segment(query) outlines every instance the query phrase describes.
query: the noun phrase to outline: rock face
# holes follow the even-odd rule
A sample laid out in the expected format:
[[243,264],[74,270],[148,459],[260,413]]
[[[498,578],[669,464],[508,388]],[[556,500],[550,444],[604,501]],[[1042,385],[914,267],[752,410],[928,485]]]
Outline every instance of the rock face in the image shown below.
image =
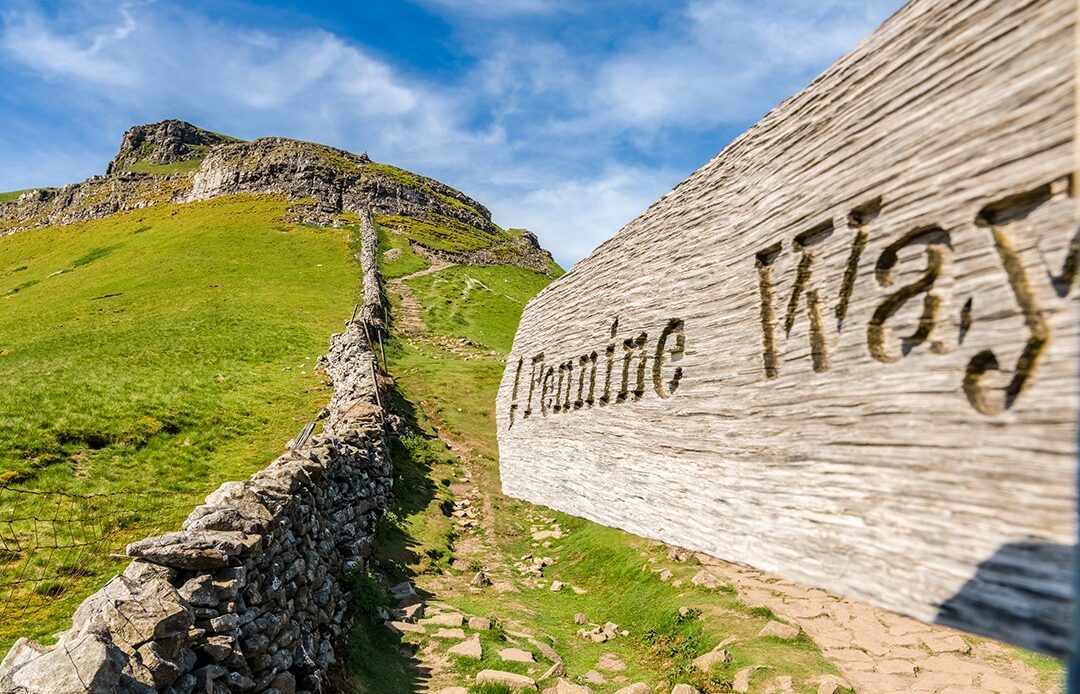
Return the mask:
[[234,193],[274,193],[296,198],[313,198],[322,211],[330,213],[368,209],[372,214],[425,217],[434,214],[450,218],[484,231],[494,232],[496,228],[490,218],[490,212],[478,202],[437,181],[386,165],[371,163],[366,154],[359,155],[321,145],[282,138],[263,138],[216,148],[210,153],[194,176],[193,189],[186,199],[199,200]]
[[[335,387],[322,432],[293,443],[290,450],[246,481],[225,483],[189,515],[181,530],[130,544],[127,552],[134,560],[125,572],[83,602],[74,615],[72,627],[48,648],[21,639],[0,665],[0,694],[46,694],[135,692],[255,692],[318,691],[339,657],[334,648],[340,641],[349,604],[348,575],[371,553],[376,521],[389,506],[392,480],[374,357],[361,322],[353,320],[342,334],[333,336],[328,354],[319,360]],[[374,254],[374,243],[362,242],[362,252]]]
[[119,152],[109,164],[107,170],[108,174],[121,172],[138,163],[166,164],[203,158],[212,147],[237,141],[236,139],[204,130],[180,120],[166,120],[158,123],[134,126],[124,134]]
[[1070,649],[1080,339],[1076,186],[1075,1],[1051,0],[1018,8],[994,3],[959,4],[914,0],[798,95],[788,100],[530,302],[523,315],[496,403],[502,481],[505,493],[919,618],[979,632],[1060,656]]

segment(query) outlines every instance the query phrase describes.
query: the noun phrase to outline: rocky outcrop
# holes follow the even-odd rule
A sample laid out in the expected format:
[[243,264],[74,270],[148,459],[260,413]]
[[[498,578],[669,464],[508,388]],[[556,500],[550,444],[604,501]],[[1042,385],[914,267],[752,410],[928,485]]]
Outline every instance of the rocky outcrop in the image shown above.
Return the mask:
[[122,172],[139,163],[164,164],[201,159],[215,146],[238,141],[234,138],[204,130],[186,122],[174,119],[152,124],[138,125],[131,128],[124,134],[119,152],[109,164],[107,170],[109,174]]
[[356,154],[322,145],[275,137],[217,147],[210,153],[194,176],[193,189],[186,199],[197,200],[237,193],[262,193],[281,194],[295,199],[312,198],[324,212],[337,213],[344,211],[357,212],[367,209],[377,215],[400,215],[427,218],[437,215],[448,217],[483,231],[494,233],[498,230],[484,206],[460,192],[437,181],[390,166],[371,162],[366,154]]
[[146,207],[151,205],[179,201],[191,190],[191,174],[155,175],[132,173],[120,173],[107,176],[94,176],[82,183],[68,185],[61,188],[46,188],[30,190],[22,194],[16,202],[0,203],[0,237],[27,229],[45,226],[69,224],[108,216],[119,212]]
[[534,243],[535,237],[530,231],[523,235],[506,238],[491,247],[455,253],[425,247],[415,242],[410,243],[412,250],[430,262],[447,263],[461,265],[514,265],[546,274],[550,274],[555,266],[551,253]]
[[376,522],[390,502],[391,480],[374,358],[361,323],[351,321],[344,333],[333,337],[329,353],[320,361],[335,387],[322,433],[299,437],[285,454],[248,480],[224,484],[189,515],[181,530],[130,544],[127,552],[134,559],[125,571],[83,602],[55,646],[42,646],[20,638],[0,666],[0,694],[56,694],[132,692],[324,692],[327,675],[339,658],[335,648],[343,634],[349,602],[348,576],[370,554]]

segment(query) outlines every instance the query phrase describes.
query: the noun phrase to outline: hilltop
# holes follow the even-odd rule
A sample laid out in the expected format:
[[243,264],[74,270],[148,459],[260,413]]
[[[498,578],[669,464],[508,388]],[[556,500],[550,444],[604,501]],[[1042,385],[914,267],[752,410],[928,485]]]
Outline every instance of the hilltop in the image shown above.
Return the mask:
[[408,235],[415,244],[452,262],[518,265],[549,274],[562,274],[548,252],[541,249],[535,236],[526,230],[503,230],[491,220],[490,210],[465,194],[434,179],[371,160],[366,153],[357,154],[324,145],[278,137],[268,137],[247,141],[215,133],[178,120],[167,120],[158,123],[134,126],[125,133],[118,153],[108,165],[105,174],[59,188],[28,189],[0,195],[0,236],[28,229],[99,219],[120,212],[171,203],[185,203],[238,194],[278,195],[293,201],[288,220],[312,225],[341,226],[339,215],[369,208],[379,223]]

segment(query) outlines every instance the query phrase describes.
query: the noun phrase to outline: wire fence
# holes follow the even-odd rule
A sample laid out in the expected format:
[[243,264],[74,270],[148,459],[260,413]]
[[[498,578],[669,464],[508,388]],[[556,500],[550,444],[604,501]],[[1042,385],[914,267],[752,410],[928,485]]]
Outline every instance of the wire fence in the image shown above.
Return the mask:
[[174,527],[183,510],[191,508],[191,499],[164,492],[152,491],[131,491],[84,494],[0,486],[0,632],[5,632],[16,624],[32,625],[29,618],[44,611],[69,610],[72,603],[97,589],[108,571],[114,570],[123,560],[124,546],[131,540]]

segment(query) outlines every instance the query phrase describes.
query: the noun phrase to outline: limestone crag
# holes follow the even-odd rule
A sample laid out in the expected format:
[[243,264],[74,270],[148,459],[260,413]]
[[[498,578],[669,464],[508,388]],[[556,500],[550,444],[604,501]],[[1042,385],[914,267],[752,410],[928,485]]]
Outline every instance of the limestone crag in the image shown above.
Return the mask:
[[236,193],[273,193],[295,198],[313,198],[323,211],[332,212],[370,210],[373,214],[421,217],[445,216],[481,230],[494,233],[496,229],[486,208],[462,193],[435,180],[389,166],[371,162],[366,154],[356,154],[322,145],[275,137],[220,146],[210,153],[194,176],[193,188],[187,200],[199,200]]
[[0,237],[23,230],[45,226],[69,224],[108,216],[119,212],[146,207],[151,205],[179,201],[191,188],[191,174],[157,175],[124,172],[105,176],[94,176],[81,183],[67,185],[60,188],[45,188],[30,190],[22,194],[16,202],[0,203]]
[[370,553],[376,522],[388,505],[392,481],[373,357],[362,325],[352,321],[344,333],[335,336],[322,363],[335,388],[322,433],[298,438],[290,450],[247,481],[225,483],[189,515],[182,530],[130,544],[127,553],[134,559],[127,569],[81,605],[55,646],[42,646],[21,638],[0,665],[0,694],[46,694],[136,692],[327,692],[327,678],[338,658],[334,648],[342,636],[349,602],[346,577]]
[[[282,195],[297,201],[314,200],[314,206],[298,206],[296,220],[320,224],[337,223],[336,214],[369,210],[374,214],[435,220],[440,218],[494,234],[499,231],[485,206],[441,182],[390,166],[370,161],[366,154],[356,154],[322,145],[275,137],[243,142],[203,130],[181,121],[167,121],[158,124],[134,127],[125,134],[121,148],[105,174],[59,188],[43,188],[25,191],[17,201],[0,203],[0,236],[32,228],[74,223],[156,204],[201,200],[238,193]],[[150,173],[125,170],[137,163],[161,164],[201,159],[201,164],[194,171],[179,173]]]
[[184,121],[172,119],[157,123],[133,126],[124,134],[118,155],[108,164],[107,173],[121,172],[139,163],[166,164],[201,159],[214,146],[238,141],[234,138],[204,130]]
[[553,259],[549,251],[540,248],[535,236],[530,232],[524,230],[521,235],[512,237],[508,242],[491,247],[454,253],[427,248],[415,242],[411,242],[411,250],[430,262],[445,263],[461,265],[487,265],[512,264],[546,274],[551,272]]

